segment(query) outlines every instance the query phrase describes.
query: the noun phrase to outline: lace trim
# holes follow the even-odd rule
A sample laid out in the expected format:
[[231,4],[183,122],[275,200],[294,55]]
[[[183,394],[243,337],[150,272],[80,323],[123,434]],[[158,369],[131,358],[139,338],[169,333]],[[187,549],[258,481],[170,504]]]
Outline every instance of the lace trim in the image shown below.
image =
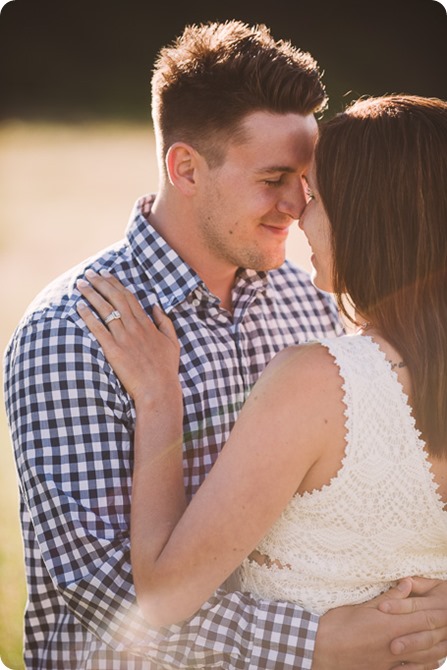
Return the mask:
[[337,347],[337,341],[348,338],[359,341],[366,340],[376,352],[387,368],[390,376],[394,379],[396,389],[409,424],[416,436],[416,443],[424,465],[435,501],[440,512],[447,514],[447,503],[443,501],[439,491],[439,485],[435,480],[425,443],[420,432],[417,428],[408,396],[404,391],[397,374],[392,365],[387,359],[385,354],[377,343],[368,335],[353,335],[340,338],[321,340],[318,342],[327,349],[338,369],[342,382],[343,398],[346,434],[345,435],[345,453],[337,472],[328,483],[317,489],[295,494],[293,499],[305,499],[322,495],[338,482],[344,479],[347,459],[351,451],[353,417],[351,416],[352,400],[352,391],[348,386],[344,372],[344,364],[343,357],[346,353],[343,347]]
[[421,433],[417,427],[412,408],[410,404],[408,395],[406,394],[400,381],[397,373],[392,364],[387,359],[385,354],[377,343],[369,335],[361,336],[369,341],[379,354],[386,365],[389,369],[390,376],[395,380],[395,384],[402,402],[402,406],[407,417],[408,421],[416,436],[416,444],[420,454],[429,480],[431,484],[431,489],[436,502],[439,509],[442,514],[447,514],[447,501],[444,502],[439,492],[439,484],[436,482],[425,441],[421,438]]

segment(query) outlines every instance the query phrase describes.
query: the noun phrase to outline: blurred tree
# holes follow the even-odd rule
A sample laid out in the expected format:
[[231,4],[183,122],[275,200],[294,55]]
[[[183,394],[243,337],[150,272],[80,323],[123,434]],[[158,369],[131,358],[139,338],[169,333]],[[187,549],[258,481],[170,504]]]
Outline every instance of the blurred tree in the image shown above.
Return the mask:
[[216,2],[212,0],[190,0],[173,8],[170,3],[145,0],[78,0],[74,3],[57,0],[12,0],[3,7],[0,16],[0,118],[81,120],[89,118],[148,119],[150,99],[149,83],[153,61],[159,48],[180,33],[186,23],[237,18],[250,23],[267,23],[276,38],[285,38],[314,55],[325,72],[325,81],[331,100],[330,112],[339,111],[347,100],[365,94],[402,92],[447,98],[447,14],[442,5],[434,0],[282,0],[264,4],[254,0]]

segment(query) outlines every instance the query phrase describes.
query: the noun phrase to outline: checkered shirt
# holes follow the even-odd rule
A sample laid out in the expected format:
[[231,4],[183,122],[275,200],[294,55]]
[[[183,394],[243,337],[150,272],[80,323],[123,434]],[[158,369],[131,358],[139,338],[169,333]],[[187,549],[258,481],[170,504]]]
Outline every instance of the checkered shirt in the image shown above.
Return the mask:
[[156,631],[149,629],[136,605],[129,554],[129,532],[134,407],[95,340],[77,314],[76,304],[80,297],[75,281],[90,267],[97,271],[107,268],[135,293],[148,313],[156,302],[171,316],[181,343],[181,376],[185,408],[184,472],[188,496],[194,494],[225,442],[246,395],[272,356],[285,346],[342,332],[332,300],[314,288],[305,273],[287,262],[279,269],[267,273],[239,270],[233,292],[234,315],[227,313],[193,270],[167,244],[148,223],[145,215],[148,199],[137,201],[124,239],[64,274],[43,291],[28,309],[12,337],[5,355],[5,396],[19,478],[28,593],[25,621],[25,667],[38,670],[152,670],[156,668],[310,669],[319,618],[287,602],[272,602],[220,588],[198,613],[185,623]]

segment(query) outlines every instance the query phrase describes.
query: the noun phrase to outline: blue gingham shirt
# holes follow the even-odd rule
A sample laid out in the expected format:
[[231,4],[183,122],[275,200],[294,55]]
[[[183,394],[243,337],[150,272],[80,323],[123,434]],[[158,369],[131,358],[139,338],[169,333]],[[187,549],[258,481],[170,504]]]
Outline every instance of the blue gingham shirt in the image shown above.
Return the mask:
[[333,301],[313,287],[307,274],[286,262],[281,268],[267,273],[239,270],[233,291],[234,315],[225,311],[196,274],[146,221],[150,200],[143,198],[137,201],[124,239],[61,276],[36,298],[14,333],[5,355],[5,395],[20,484],[21,512],[29,599],[25,616],[25,654],[26,668],[56,670],[150,670],[157,668],[310,669],[319,618],[290,603],[265,601],[246,594],[220,589],[190,621],[156,631],[149,629],[136,605],[129,554],[129,526],[132,471],[132,447],[135,416],[133,404],[103,356],[102,351],[77,314],[76,280],[90,267],[97,271],[106,268],[133,290],[148,312],[156,302],[171,316],[181,343],[180,373],[185,403],[184,471],[188,496],[194,494],[225,442],[246,395],[272,356],[287,345],[342,333]]

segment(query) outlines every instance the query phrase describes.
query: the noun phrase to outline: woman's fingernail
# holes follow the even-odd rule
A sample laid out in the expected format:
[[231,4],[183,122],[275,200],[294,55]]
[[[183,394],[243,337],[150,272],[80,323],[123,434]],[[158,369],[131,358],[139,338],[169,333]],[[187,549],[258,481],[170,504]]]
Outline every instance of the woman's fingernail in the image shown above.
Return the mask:
[[81,301],[80,300],[77,304],[77,307],[78,311],[83,311],[87,309],[87,306],[85,302]]
[[105,269],[101,269],[99,272],[100,275],[104,277],[110,277],[112,276],[110,272],[109,271]]
[[393,652],[395,655],[399,655],[405,652],[405,646],[403,642],[399,641],[400,642],[394,642],[393,645]]
[[86,270],[85,275],[90,278],[93,278],[97,276],[97,273],[90,268]]
[[405,579],[400,580],[398,584],[397,585],[397,589],[401,591],[402,592],[407,592],[411,588],[411,584],[409,583],[408,578],[403,578]]
[[85,279],[81,278],[79,278],[76,283],[78,287],[85,287],[89,286],[89,284]]

